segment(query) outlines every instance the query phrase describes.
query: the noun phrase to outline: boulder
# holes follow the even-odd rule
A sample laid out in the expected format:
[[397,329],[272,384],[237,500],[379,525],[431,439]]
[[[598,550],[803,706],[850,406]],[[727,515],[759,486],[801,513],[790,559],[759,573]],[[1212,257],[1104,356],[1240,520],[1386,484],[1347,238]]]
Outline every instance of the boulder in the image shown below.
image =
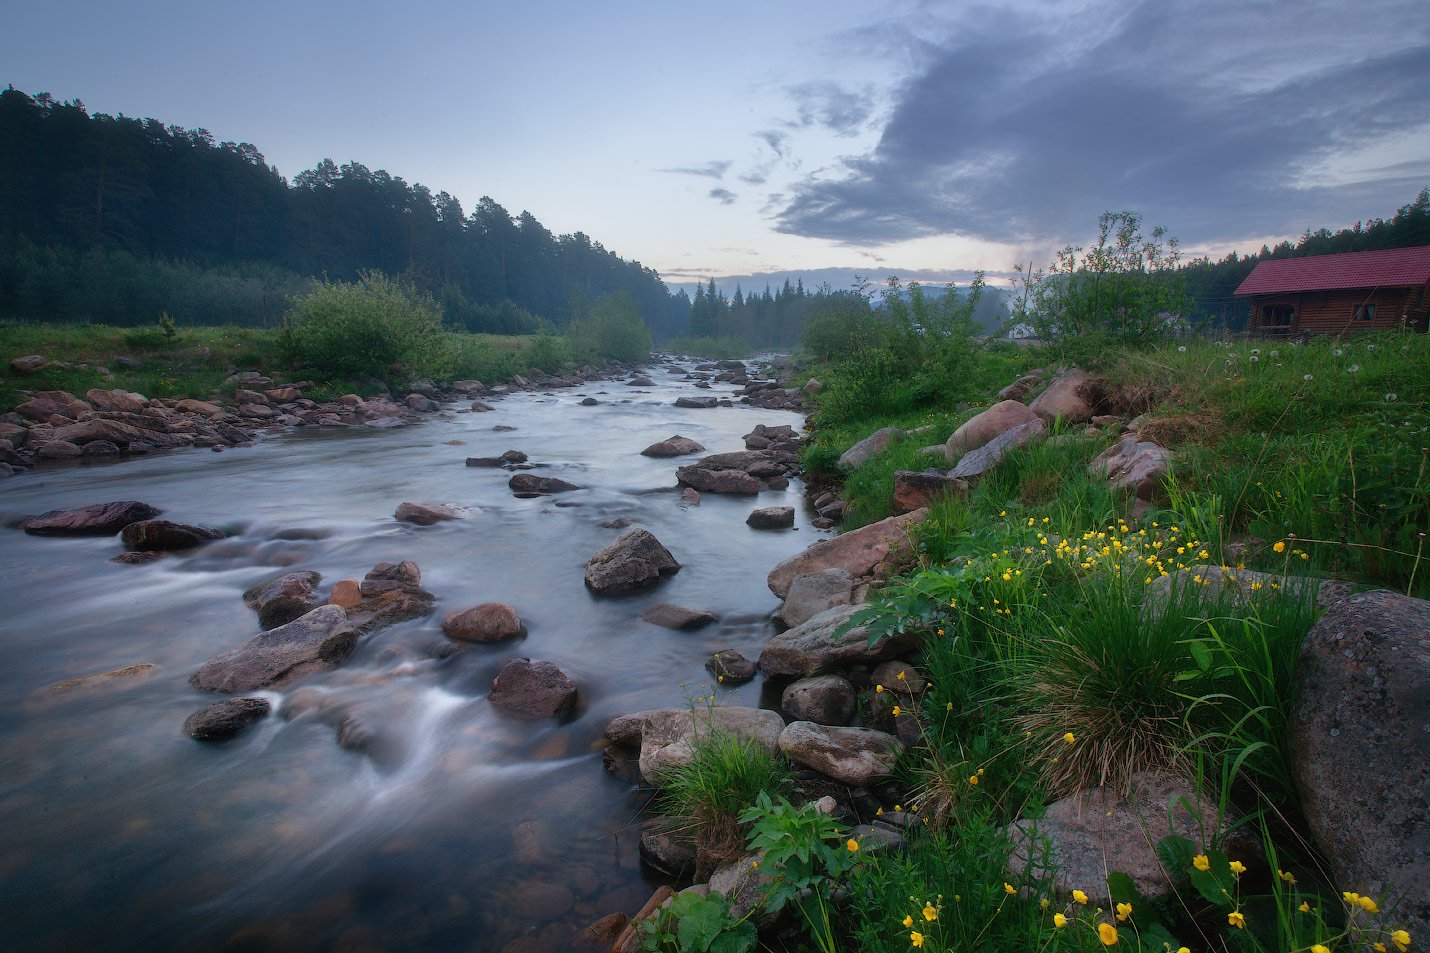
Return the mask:
[[[1172,834],[1188,839],[1200,850],[1231,828],[1234,815],[1219,815],[1215,800],[1204,800],[1187,780],[1164,772],[1147,771],[1132,775],[1128,791],[1104,786],[1066,797],[1049,806],[1040,820],[1018,820],[1005,829],[1016,846],[1008,862],[1011,874],[1043,880],[1051,874],[1054,890],[1066,896],[1074,889],[1084,890],[1095,905],[1111,906],[1106,876],[1110,870],[1127,874],[1143,897],[1154,901],[1170,896],[1174,887],[1155,850],[1159,841]],[[1232,859],[1253,860],[1254,839],[1234,834],[1222,847]],[[1049,847],[1046,857],[1037,846],[1044,839]]]
[[122,531],[122,539],[126,548],[135,551],[178,551],[190,549],[211,541],[224,538],[227,534],[219,529],[204,527],[158,519],[151,519],[128,524]]
[[798,459],[792,454],[783,456],[767,450],[745,450],[712,454],[702,458],[690,466],[707,470],[723,470],[728,469],[741,471],[757,477],[768,477],[785,472],[787,468],[786,463],[792,463]]
[[637,745],[641,742],[643,726],[647,717],[658,712],[666,713],[679,711],[675,709],[659,709],[642,711],[615,717],[608,722],[603,733],[604,737],[614,744],[625,745]]
[[527,718],[546,718],[558,716],[567,712],[575,705],[578,695],[577,685],[552,662],[518,657],[509,661],[503,666],[493,683],[487,699],[491,704],[505,711]]
[[230,699],[194,712],[187,717],[183,724],[183,732],[198,741],[222,741],[234,736],[250,725],[268,716],[271,711],[271,703],[263,698],[246,697]]
[[785,727],[777,740],[779,749],[796,764],[811,769],[850,786],[862,787],[892,775],[902,744],[897,737],[874,729],[824,726],[808,721],[796,721]]
[[1044,391],[1028,406],[1034,413],[1049,423],[1061,419],[1064,423],[1077,424],[1088,422],[1097,412],[1091,391],[1100,384],[1099,380],[1083,370],[1075,368],[1056,376]]
[[856,707],[856,692],[851,682],[843,676],[833,674],[810,676],[796,680],[785,688],[781,697],[781,711],[793,721],[806,721],[829,726],[848,725],[853,718]]
[[558,478],[537,476],[531,473],[519,473],[512,476],[508,482],[509,487],[515,494],[536,495],[548,495],[582,489],[583,487]]
[[768,642],[760,654],[759,667],[768,676],[774,677],[807,675],[895,658],[918,645],[919,636],[907,633],[894,633],[881,637],[871,647],[867,628],[855,625],[837,635],[856,611],[856,606],[843,605],[827,609],[798,626],[776,636]]
[[1041,419],[1017,426],[993,439],[982,446],[964,455],[948,476],[964,481],[971,487],[984,476],[998,465],[1007,453],[1042,437],[1046,431],[1046,426]]
[[773,756],[778,749],[778,740],[785,723],[778,713],[751,707],[696,706],[694,710],[661,710],[648,713],[642,725],[639,765],[642,777],[649,783],[659,785],[666,773],[674,767],[689,764],[694,755],[693,744],[713,731],[729,734],[742,740],[750,740]]
[[838,466],[843,469],[858,469],[872,456],[883,451],[896,439],[901,436],[902,431],[894,427],[885,427],[858,442],[842,454],[838,460]]
[[360,582],[353,579],[343,579],[334,584],[329,596],[328,603],[346,609],[355,608],[363,599]]
[[672,877],[678,877],[695,866],[697,851],[695,840],[688,822],[662,817],[654,817],[642,823],[639,847],[641,859],[656,870]]
[[903,515],[889,518],[814,544],[802,552],[780,563],[768,574],[767,583],[773,593],[782,599],[786,596],[794,579],[798,576],[830,568],[844,568],[853,578],[868,575],[878,570],[888,570],[909,557],[913,548],[909,536],[911,529],[927,517],[927,509],[922,509]]
[[651,387],[655,386],[655,382],[648,377],[642,376],[638,376],[632,378],[626,382],[628,386],[637,387]]
[[713,396],[704,397],[682,396],[675,401],[675,407],[698,409],[710,409],[718,406],[718,399]]
[[77,536],[108,536],[119,532],[130,524],[153,519],[163,511],[148,504],[135,501],[117,501],[64,510],[54,510],[24,520],[19,527],[31,535]]
[[1141,499],[1152,501],[1164,500],[1166,495],[1163,486],[1174,453],[1154,443],[1145,441],[1139,442],[1135,437],[1127,436],[1097,456],[1087,468],[1090,475],[1107,479],[1115,490],[1126,491]]
[[256,635],[239,648],[218,656],[198,669],[189,681],[198,690],[232,693],[249,691],[287,684],[305,675],[334,668],[356,645],[358,634],[341,608],[329,605],[315,609],[293,622]]
[[448,504],[434,503],[406,502],[399,505],[395,512],[395,519],[424,526],[443,521],[465,519],[466,512],[460,507]]
[[25,355],[12,358],[10,362],[11,369],[18,374],[29,374],[36,373],[50,364],[49,360],[41,355]]
[[962,424],[947,441],[947,445],[951,450],[964,452],[977,449],[996,437],[1016,427],[1038,419],[1038,415],[1020,400],[1009,400],[1001,401]]
[[221,407],[213,403],[196,399],[186,398],[177,402],[175,409],[187,413],[210,417],[214,416],[223,412]]
[[791,584],[787,596],[777,614],[786,626],[796,627],[828,609],[837,606],[849,605],[852,601],[853,582],[849,573],[845,569],[831,568],[796,577]]
[[734,650],[721,650],[714,653],[706,662],[704,667],[718,682],[735,684],[747,682],[753,679],[758,670],[757,664]]
[[38,458],[51,460],[79,458],[85,451],[78,445],[55,439],[47,442],[40,446],[36,453]]
[[642,620],[655,625],[670,629],[681,630],[695,629],[718,620],[718,616],[707,610],[674,605],[665,603],[659,603],[649,607],[641,615]]
[[709,891],[725,898],[731,917],[739,919],[753,916],[753,922],[761,929],[769,929],[777,921],[777,916],[760,910],[777,885],[776,875],[763,863],[765,856],[763,852],[744,853],[739,859],[714,870],[709,879]]
[[745,472],[733,469],[709,470],[692,466],[677,469],[677,480],[679,485],[692,487],[698,491],[705,492],[738,495],[754,495],[759,493],[763,486],[759,480]]
[[1022,401],[1031,390],[1043,382],[1043,375],[1035,372],[1021,377],[1013,383],[1000,390],[997,395],[1000,400],[1011,400]]
[[753,510],[747,517],[746,522],[748,526],[757,529],[781,529],[793,527],[795,520],[795,512],[793,507],[764,507]]
[[1309,829],[1339,884],[1382,902],[1381,927],[1405,927],[1416,937],[1430,932],[1430,761],[1430,733],[1425,725],[1430,708],[1430,602],[1383,590],[1355,594],[1330,607],[1301,644],[1290,725],[1295,779]]
[[376,565],[359,585],[360,602],[344,608],[349,619],[359,632],[367,632],[408,620],[423,617],[431,612],[436,597],[421,587],[421,573],[416,563],[409,560],[399,563],[383,562]]
[[662,575],[677,572],[682,566],[652,533],[640,528],[633,528],[621,534],[611,543],[594,554],[589,560],[584,573],[586,585],[598,594],[613,594],[637,590],[657,583]]
[[319,606],[321,602],[315,591],[321,580],[321,574],[315,571],[296,571],[284,574],[270,581],[251,588],[242,594],[245,603],[258,614],[260,627],[266,631],[296,620]]
[[813,395],[821,392],[824,386],[821,381],[816,378],[810,378],[806,383],[802,389],[805,394]]
[[665,458],[701,452],[705,449],[701,444],[689,438],[679,435],[675,435],[671,437],[653,444],[641,451],[642,455],[659,458]]
[[514,608],[502,603],[488,602],[446,617],[442,627],[445,634],[452,638],[465,641],[484,642],[506,641],[523,635],[526,630]]
[[966,481],[951,476],[946,472],[938,470],[919,471],[896,471],[894,478],[894,488],[893,501],[896,509],[901,513],[914,512],[946,496],[962,496],[968,492],[969,486]]
[[86,392],[85,398],[96,410],[114,412],[141,413],[149,403],[148,399],[142,395],[125,391],[121,389],[104,390],[99,388],[92,388]]

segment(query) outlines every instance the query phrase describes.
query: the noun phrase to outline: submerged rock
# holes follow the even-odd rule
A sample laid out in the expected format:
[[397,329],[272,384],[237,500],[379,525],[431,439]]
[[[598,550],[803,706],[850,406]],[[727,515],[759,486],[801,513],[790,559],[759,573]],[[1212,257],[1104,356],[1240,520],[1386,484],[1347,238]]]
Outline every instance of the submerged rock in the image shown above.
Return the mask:
[[258,614],[260,627],[269,630],[296,620],[322,603],[315,592],[322,578],[316,571],[294,571],[249,589],[243,595],[244,602]]
[[466,641],[487,642],[503,641],[519,637],[525,633],[525,629],[515,609],[506,604],[489,602],[449,616],[443,622],[443,632],[453,638]]
[[122,531],[123,542],[128,549],[138,551],[178,551],[190,549],[211,541],[224,538],[226,534],[222,530],[206,527],[178,523],[166,520],[151,519],[128,524]]
[[530,473],[518,473],[510,478],[507,485],[515,494],[546,495],[583,489],[583,487],[558,478],[538,476]]
[[24,520],[19,527],[31,535],[80,536],[108,536],[119,532],[133,523],[152,520],[163,511],[148,504],[135,501],[117,501],[64,510],[54,510]]
[[290,683],[304,675],[333,668],[356,646],[358,634],[343,610],[335,606],[321,606],[292,622],[257,635],[238,648],[215,658],[198,669],[189,680],[199,690],[232,693],[249,691]]
[[757,664],[734,650],[720,650],[712,655],[705,663],[705,669],[721,683],[741,683],[751,681],[758,672]]
[[407,560],[396,564],[389,562],[380,563],[369,572],[359,586],[360,601],[354,605],[345,607],[348,618],[360,632],[366,632],[424,616],[431,612],[435,596],[421,587],[421,574],[417,563]]
[[395,518],[401,521],[409,522],[419,525],[431,525],[437,522],[464,519],[466,514],[462,508],[450,504],[406,502],[400,505],[395,512]]
[[623,533],[611,543],[594,554],[589,560],[584,574],[586,585],[599,594],[612,594],[633,591],[653,585],[665,574],[677,572],[682,566],[654,535],[643,529],[633,528]]
[[730,469],[712,470],[692,466],[679,468],[676,473],[679,485],[691,487],[699,491],[719,494],[752,495],[758,494],[763,487],[760,480],[741,470]]
[[689,438],[679,435],[675,435],[651,445],[641,451],[642,455],[659,458],[665,458],[703,452],[705,448],[697,442]]
[[183,726],[184,733],[199,741],[219,741],[228,739],[271,713],[271,705],[266,699],[250,697],[231,699],[194,712],[185,719]]
[[685,630],[697,628],[716,621],[720,618],[714,613],[707,610],[675,605],[666,603],[658,603],[647,608],[641,615],[642,620],[668,629]]
[[715,396],[704,397],[682,396],[675,401],[675,407],[698,409],[710,409],[718,406],[718,400]]
[[578,695],[577,686],[552,661],[534,661],[528,658],[518,658],[505,663],[494,681],[487,701],[501,709],[524,717],[537,718],[553,717],[566,713],[575,705]]

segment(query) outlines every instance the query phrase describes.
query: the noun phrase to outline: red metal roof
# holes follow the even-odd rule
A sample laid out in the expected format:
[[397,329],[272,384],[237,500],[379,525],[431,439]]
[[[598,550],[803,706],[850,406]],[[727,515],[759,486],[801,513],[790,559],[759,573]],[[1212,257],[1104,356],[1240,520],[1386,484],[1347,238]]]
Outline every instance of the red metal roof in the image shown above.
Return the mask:
[[1430,245],[1416,247],[1345,253],[1261,261],[1236,290],[1234,295],[1252,295],[1325,290],[1419,286],[1430,283]]

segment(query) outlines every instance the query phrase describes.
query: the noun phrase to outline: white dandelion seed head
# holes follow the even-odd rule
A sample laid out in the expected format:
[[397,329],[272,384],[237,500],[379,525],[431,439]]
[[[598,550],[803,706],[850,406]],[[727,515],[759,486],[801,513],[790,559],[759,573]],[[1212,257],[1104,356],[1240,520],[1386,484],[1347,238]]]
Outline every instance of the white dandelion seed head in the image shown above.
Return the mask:
[[1180,345],[1177,349],[1179,353],[1184,353],[1188,350],[1185,345]]
[[1332,352],[1333,356],[1337,357],[1342,356],[1343,352],[1341,348],[1335,348]]
[[1392,392],[1384,394],[1384,398],[1386,402],[1394,402],[1398,400],[1398,395]]
[[1302,380],[1308,382],[1313,380],[1313,374],[1305,374]]
[[1254,354],[1248,358],[1249,362],[1254,363],[1259,361],[1259,357]]
[[1353,374],[1359,371],[1359,364],[1352,364],[1347,368],[1347,372]]

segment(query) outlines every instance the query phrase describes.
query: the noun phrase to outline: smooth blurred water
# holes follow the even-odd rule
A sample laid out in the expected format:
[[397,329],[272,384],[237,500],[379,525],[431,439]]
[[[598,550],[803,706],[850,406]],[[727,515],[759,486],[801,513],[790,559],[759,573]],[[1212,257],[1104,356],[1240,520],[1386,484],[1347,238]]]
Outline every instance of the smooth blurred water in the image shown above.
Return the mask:
[[[801,425],[797,414],[741,407],[701,410],[672,407],[679,393],[728,395],[723,384],[703,392],[658,368],[653,389],[615,383],[501,399],[492,413],[446,412],[404,429],[303,430],[228,452],[184,451],[120,462],[44,470],[0,483],[0,935],[6,948],[34,950],[503,950],[581,949],[580,929],[608,911],[633,913],[650,892],[637,858],[639,792],[602,768],[599,737],[614,714],[683,703],[712,683],[702,664],[715,649],[732,648],[754,657],[773,631],[765,616],[778,605],[763,582],[769,567],[819,538],[806,522],[798,484],[754,498],[705,495],[699,507],[680,504],[671,461],[638,455],[650,443],[680,432],[716,452],[736,450],[756,423]],[[340,667],[285,690],[305,693],[310,710],[291,721],[272,716],[226,745],[197,744],[179,730],[186,714],[220,699],[189,687],[192,670],[258,631],[241,592],[290,568],[316,569],[330,583],[400,559],[415,559],[438,602],[433,616],[375,633]],[[135,567],[112,563],[119,540],[34,538],[13,528],[18,519],[44,511],[120,499],[149,501],[174,520],[231,527],[237,535],[186,555]],[[657,588],[627,598],[595,598],[582,583],[585,560],[619,533],[600,524],[622,516],[654,532],[685,566]],[[554,660],[582,689],[579,711],[558,723],[518,721],[490,709],[484,698],[500,664],[517,655]],[[521,642],[463,648],[444,660],[441,617],[487,600],[515,605],[530,631]],[[506,489],[507,471],[465,467],[466,456],[492,456],[519,448],[546,473],[590,488],[556,497],[518,500]],[[641,610],[658,601],[709,608],[722,622],[690,634],[642,623]],[[404,500],[471,505],[468,519],[426,527],[397,523],[391,513]],[[137,663],[154,663],[152,674],[95,688],[45,693],[51,683]],[[752,507],[795,505],[798,530],[761,533],[743,524]],[[339,747],[336,727],[349,716],[378,738],[367,755]],[[720,691],[731,703],[759,704],[759,682]]]

